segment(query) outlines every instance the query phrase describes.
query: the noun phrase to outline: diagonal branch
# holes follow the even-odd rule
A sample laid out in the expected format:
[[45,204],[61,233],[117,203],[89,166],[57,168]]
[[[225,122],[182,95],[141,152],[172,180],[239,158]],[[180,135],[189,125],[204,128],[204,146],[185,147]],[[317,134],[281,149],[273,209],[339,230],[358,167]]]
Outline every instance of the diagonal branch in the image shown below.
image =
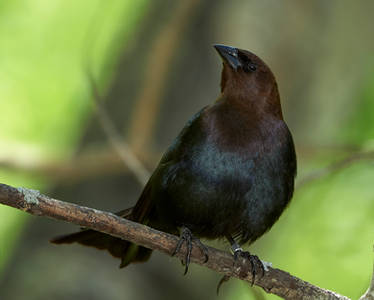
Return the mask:
[[300,188],[309,183],[320,178],[331,174],[349,166],[356,162],[364,160],[374,160],[374,151],[364,151],[362,152],[358,152],[354,153],[343,159],[337,161],[325,167],[310,173],[302,178],[298,181],[296,187]]
[[[24,188],[15,188],[4,184],[0,184],[0,203],[19,209],[34,215],[48,217],[61,220],[109,234],[113,236],[122,238],[148,248],[162,252],[168,255],[172,254],[178,242],[178,237],[162,232],[153,229],[144,225],[133,222],[110,213],[69,203],[64,202],[54,199],[42,194],[38,191]],[[266,292],[274,294],[286,299],[325,299],[350,300],[348,298],[333,292],[320,288],[291,275],[284,271],[274,268],[268,267],[264,276],[255,280],[255,285],[262,287]],[[208,246],[208,252],[209,258],[208,262],[204,263],[205,259],[204,254],[200,252],[199,247],[194,243],[190,261],[211,269],[219,273],[237,278],[248,282],[252,282],[251,267],[248,260],[242,259],[234,264],[234,258],[228,253]],[[186,249],[184,245],[180,252],[175,255],[182,260],[186,253]]]
[[88,67],[86,71],[89,82],[91,89],[94,102],[98,119],[110,143],[113,148],[118,154],[122,160],[126,167],[127,167],[132,171],[139,183],[143,186],[147,183],[150,173],[143,164],[137,157],[131,149],[129,145],[123,139],[119,134],[113,123],[106,112],[102,105],[101,97],[97,86],[92,73]]

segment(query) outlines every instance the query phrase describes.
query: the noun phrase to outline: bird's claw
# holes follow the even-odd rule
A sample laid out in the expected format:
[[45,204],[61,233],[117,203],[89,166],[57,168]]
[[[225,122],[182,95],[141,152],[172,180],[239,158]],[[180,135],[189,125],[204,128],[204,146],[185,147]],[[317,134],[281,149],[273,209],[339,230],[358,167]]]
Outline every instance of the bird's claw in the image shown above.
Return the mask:
[[[257,277],[256,268],[258,265],[261,269],[262,274],[262,278],[265,274],[265,268],[261,260],[256,255],[252,255],[247,251],[243,251],[243,249],[239,247],[238,247],[234,249],[233,248],[234,256],[234,266],[235,268],[235,264],[239,258],[240,257],[244,258],[249,260],[251,266],[251,270],[252,278],[251,284],[253,287],[256,277]],[[227,282],[231,277],[228,275],[224,275],[219,282],[217,286],[217,296],[221,287],[223,283]]]
[[234,258],[235,262],[237,261],[239,257],[242,257],[249,260],[251,266],[251,270],[252,278],[251,285],[253,286],[254,283],[257,276],[257,272],[256,270],[258,266],[261,270],[261,276],[262,278],[265,274],[265,268],[262,262],[258,257],[257,255],[251,255],[249,251],[244,251],[240,248],[238,248],[234,250]]
[[186,275],[188,271],[192,249],[192,241],[195,241],[199,246],[201,250],[205,257],[205,259],[204,263],[206,263],[207,262],[209,258],[208,253],[208,249],[198,238],[194,237],[191,231],[186,227],[182,227],[181,232],[180,238],[176,247],[172,255],[173,256],[174,256],[179,252],[183,244],[185,241],[187,250],[185,260],[185,270],[184,275]]

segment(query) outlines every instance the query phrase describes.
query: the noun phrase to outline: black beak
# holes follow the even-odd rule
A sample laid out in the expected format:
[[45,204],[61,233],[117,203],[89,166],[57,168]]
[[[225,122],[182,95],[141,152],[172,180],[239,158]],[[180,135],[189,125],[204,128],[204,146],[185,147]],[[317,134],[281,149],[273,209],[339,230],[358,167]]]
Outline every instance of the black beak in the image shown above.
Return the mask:
[[232,68],[236,70],[240,67],[242,66],[242,65],[238,57],[238,50],[239,49],[228,46],[218,44],[214,45],[214,47],[217,51],[223,60],[225,62],[229,64]]

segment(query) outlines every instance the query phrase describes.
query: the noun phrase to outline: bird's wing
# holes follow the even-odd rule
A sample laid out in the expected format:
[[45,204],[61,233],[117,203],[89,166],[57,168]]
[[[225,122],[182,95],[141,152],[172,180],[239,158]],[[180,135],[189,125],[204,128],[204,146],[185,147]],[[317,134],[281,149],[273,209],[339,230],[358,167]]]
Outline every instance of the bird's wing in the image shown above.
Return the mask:
[[169,162],[178,158],[178,153],[179,153],[181,149],[180,149],[184,142],[185,142],[186,138],[191,132],[192,131],[194,126],[200,118],[202,113],[202,112],[206,110],[208,106],[205,106],[192,117],[185,125],[179,134],[174,140],[162,157],[159,164],[159,167],[163,167],[161,166]]
[[[161,159],[157,167],[148,181],[142,193],[133,209],[132,209],[128,219],[145,224],[149,223],[148,222],[147,217],[151,211],[153,202],[152,199],[152,187],[155,180],[162,171],[167,165],[171,163],[178,158],[179,151],[187,134],[190,132],[193,125],[199,118],[201,114],[206,108],[205,106],[189,120],[184,127],[180,133],[173,142],[164,154]],[[125,210],[116,214],[126,217],[129,211]]]

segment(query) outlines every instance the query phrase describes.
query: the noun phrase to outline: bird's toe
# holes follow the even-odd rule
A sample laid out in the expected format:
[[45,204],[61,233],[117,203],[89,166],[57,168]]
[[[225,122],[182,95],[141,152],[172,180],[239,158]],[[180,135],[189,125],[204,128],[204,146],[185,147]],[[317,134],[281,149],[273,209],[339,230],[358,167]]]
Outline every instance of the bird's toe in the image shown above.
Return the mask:
[[251,284],[253,285],[256,279],[258,274],[257,270],[260,269],[261,271],[261,276],[262,278],[265,274],[265,268],[262,262],[258,257],[257,255],[253,255],[248,252],[249,251],[244,251],[240,248],[239,248],[234,251],[234,260],[236,261],[241,257],[249,260],[251,268],[252,280]]

